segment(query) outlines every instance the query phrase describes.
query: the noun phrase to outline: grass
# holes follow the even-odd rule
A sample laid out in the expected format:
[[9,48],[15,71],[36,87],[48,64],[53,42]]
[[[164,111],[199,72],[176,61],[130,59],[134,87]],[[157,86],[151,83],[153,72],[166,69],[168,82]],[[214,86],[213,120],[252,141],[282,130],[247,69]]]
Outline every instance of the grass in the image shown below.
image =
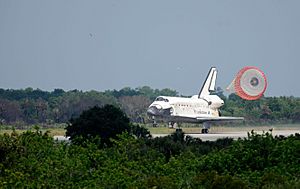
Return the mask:
[[[64,136],[65,134],[65,130],[61,128],[52,128],[48,129],[40,129],[44,134],[46,131],[50,131],[49,135],[52,136]],[[11,134],[13,131],[13,129],[8,129],[2,130],[1,128],[0,133],[1,134],[5,134],[3,133]],[[21,133],[25,132],[29,130],[34,131],[34,129],[16,129],[15,131],[20,134]]]
[[51,136],[55,136],[57,135],[61,136],[65,135],[65,129],[64,129],[66,125],[64,124],[56,124],[54,125],[25,125],[19,126],[5,125],[1,125],[0,128],[0,134],[5,134],[3,133],[11,134],[14,129],[16,133],[21,133],[29,130],[31,131],[35,131],[35,127],[38,127],[40,131],[45,132],[50,131],[49,135]]

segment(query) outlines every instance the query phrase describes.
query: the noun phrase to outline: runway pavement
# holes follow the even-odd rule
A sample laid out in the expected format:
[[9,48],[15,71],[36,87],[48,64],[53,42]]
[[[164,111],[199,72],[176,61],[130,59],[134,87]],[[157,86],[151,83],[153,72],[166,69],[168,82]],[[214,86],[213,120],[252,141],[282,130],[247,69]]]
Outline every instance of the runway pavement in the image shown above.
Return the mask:
[[[204,141],[214,141],[218,139],[225,138],[232,138],[236,140],[236,139],[241,138],[246,138],[248,132],[246,131],[240,131],[236,132],[222,132],[218,133],[198,134],[193,133],[191,134],[187,133],[185,134],[193,137],[198,138],[199,138]],[[300,129],[298,130],[273,130],[272,133],[273,136],[280,136],[280,135],[284,136],[288,136],[296,133],[300,133]],[[54,139],[60,141],[68,141],[69,139],[68,137],[62,136],[54,136]],[[152,134],[153,137],[163,137],[169,135],[167,134]],[[259,134],[261,134],[266,131],[253,131]]]
[[[214,141],[218,139],[225,138],[232,138],[236,140],[236,139],[241,138],[245,138],[248,136],[248,132],[246,131],[239,131],[237,132],[222,132],[218,133],[198,134],[193,133],[193,134],[186,133],[186,135],[193,136],[191,137],[199,138],[203,141]],[[276,131],[272,131],[272,135],[274,136],[278,136],[282,135],[283,136],[288,136],[296,133],[300,133],[300,130],[274,130]],[[154,134],[151,136],[156,137],[161,137],[169,135],[167,134]],[[261,134],[267,131],[253,131],[256,132],[257,134]],[[268,131],[269,132],[270,134],[270,131]]]

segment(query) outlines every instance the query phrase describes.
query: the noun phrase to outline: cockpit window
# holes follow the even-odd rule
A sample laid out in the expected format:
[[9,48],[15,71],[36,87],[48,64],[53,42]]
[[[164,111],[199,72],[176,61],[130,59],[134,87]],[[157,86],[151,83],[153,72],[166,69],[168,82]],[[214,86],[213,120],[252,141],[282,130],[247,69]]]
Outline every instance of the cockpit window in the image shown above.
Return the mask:
[[154,100],[156,101],[160,101],[169,102],[169,100],[162,97],[158,97]]

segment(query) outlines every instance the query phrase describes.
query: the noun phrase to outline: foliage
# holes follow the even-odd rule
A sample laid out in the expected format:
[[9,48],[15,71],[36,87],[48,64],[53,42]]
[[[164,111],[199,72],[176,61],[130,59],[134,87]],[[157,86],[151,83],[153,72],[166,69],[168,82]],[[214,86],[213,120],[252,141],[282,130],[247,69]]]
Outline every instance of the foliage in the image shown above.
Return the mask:
[[[45,124],[66,123],[69,119],[78,117],[84,111],[92,107],[97,106],[101,107],[107,104],[110,104],[120,108],[125,112],[132,122],[139,123],[143,123],[147,122],[148,118],[146,113],[146,109],[157,96],[179,96],[177,91],[170,89],[153,89],[148,86],[144,86],[133,89],[128,87],[118,90],[106,90],[105,92],[91,91],[84,92],[76,90],[66,91],[59,89],[49,92],[30,88],[17,90],[9,89],[0,89],[0,124],[35,124],[40,123]],[[226,103],[221,107],[220,111],[223,116],[241,116],[246,117],[244,124],[262,124],[285,123],[295,123],[300,121],[300,98],[294,97],[264,97],[258,100],[252,101],[247,101],[242,99],[233,93],[227,97],[224,95],[222,90],[219,86],[215,94],[220,96]]]
[[17,90],[9,89],[0,89],[0,124],[10,124],[19,122],[26,124],[45,123],[49,124],[58,123],[64,123],[73,117],[78,117],[83,111],[95,106],[102,106],[106,104],[110,104],[122,108],[130,118],[132,121],[137,122],[144,123],[146,116],[146,109],[150,104],[153,99],[160,95],[167,95],[172,96],[177,95],[176,91],[169,89],[155,90],[146,86],[139,88],[133,89],[126,87],[118,91],[116,90],[108,90],[104,92],[90,91],[85,92],[76,90],[67,91],[67,92],[61,89],[56,89],[51,92],[43,91],[39,89],[35,89],[29,88]]
[[200,156],[207,154],[212,151],[222,149],[232,144],[233,140],[228,138],[220,139],[214,142],[206,141],[201,141],[200,139],[187,136],[185,134],[182,130],[178,129],[175,132],[168,136],[164,137],[160,137],[154,138],[151,140],[147,140],[147,145],[158,150],[160,152],[166,157],[166,160],[169,160],[171,157],[179,155],[184,152],[187,152],[192,151],[195,155]]
[[149,130],[144,127],[140,126],[141,125],[130,124],[130,133],[137,138],[149,139],[152,138],[152,137]]
[[140,96],[125,96],[121,97],[118,99],[120,103],[122,110],[130,117],[132,122],[141,123],[145,123],[146,111],[148,107],[151,103],[150,99],[144,96]]
[[[203,142],[198,139],[189,138],[179,131],[171,136],[156,139],[149,139],[136,138],[128,133],[124,133],[113,139],[111,147],[99,149],[95,143],[87,141],[85,146],[79,146],[75,144],[55,141],[45,133],[44,134],[37,127],[35,131],[30,131],[20,134],[0,135],[0,188],[7,188],[299,188],[300,184],[300,150],[300,135],[285,137],[274,137],[268,133],[261,135],[250,133],[248,138],[235,141],[229,140],[210,142]],[[171,149],[180,149],[175,153],[167,154],[158,147],[167,145]],[[207,148],[200,156],[198,148]],[[180,144],[185,147],[176,148]]]
[[83,112],[78,118],[71,119],[66,128],[66,136],[69,136],[72,141],[79,144],[86,140],[94,139],[94,137],[100,137],[101,143],[103,145],[110,145],[111,143],[110,138],[116,138],[118,134],[120,134],[125,131],[130,132],[129,118],[119,109],[111,105],[106,105],[103,107],[98,107],[96,106],[88,110]]

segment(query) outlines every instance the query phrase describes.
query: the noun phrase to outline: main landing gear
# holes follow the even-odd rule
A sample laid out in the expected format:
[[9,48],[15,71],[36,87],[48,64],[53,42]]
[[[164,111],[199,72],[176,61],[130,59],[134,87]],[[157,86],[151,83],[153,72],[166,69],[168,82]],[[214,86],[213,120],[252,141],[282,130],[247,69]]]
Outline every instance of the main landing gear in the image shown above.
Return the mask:
[[202,134],[207,134],[209,131],[211,125],[212,124],[208,122],[204,122],[203,125],[203,129],[201,131]]
[[168,125],[169,128],[176,128],[176,129],[181,127],[175,122],[169,122]]

